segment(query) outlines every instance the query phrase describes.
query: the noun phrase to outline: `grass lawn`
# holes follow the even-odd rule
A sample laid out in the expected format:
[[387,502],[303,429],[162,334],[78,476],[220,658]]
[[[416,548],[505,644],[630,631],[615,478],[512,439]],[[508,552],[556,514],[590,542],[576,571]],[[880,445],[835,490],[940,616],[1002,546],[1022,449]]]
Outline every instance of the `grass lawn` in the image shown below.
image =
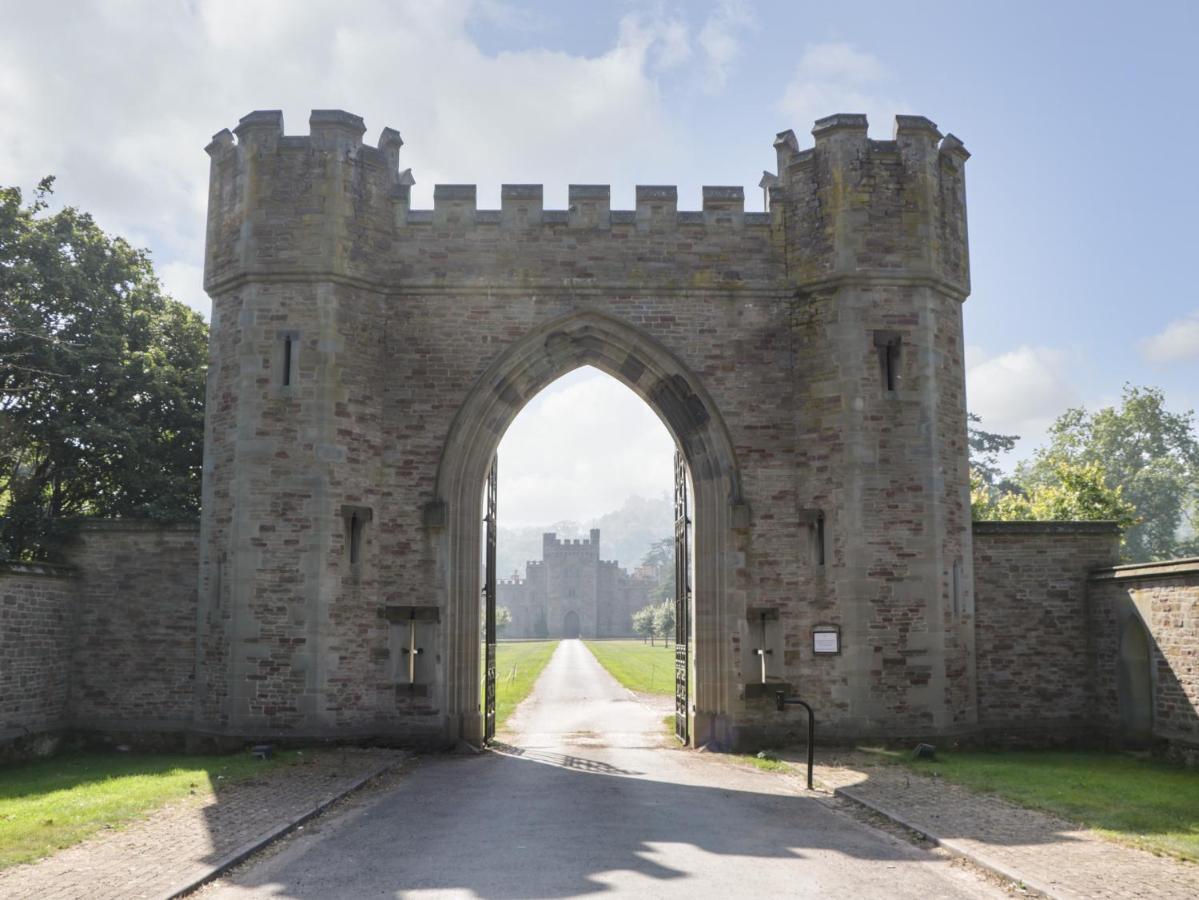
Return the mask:
[[635,640],[584,641],[588,648],[608,672],[627,688],[638,692],[673,696],[675,690],[674,677],[675,657],[673,644],[663,645],[660,641],[654,646]]
[[1042,809],[1101,832],[1112,839],[1193,861],[1199,861],[1199,773],[1160,761],[1101,751],[1009,751],[939,753],[937,761],[917,761],[900,754],[886,754],[916,771],[936,774],[973,789],[994,793],[1021,805]]
[[102,828],[120,826],[169,802],[194,794],[210,798],[219,777],[223,785],[245,778],[282,763],[295,761],[296,753],[283,754],[268,762],[252,760],[247,754],[232,756],[204,756],[86,753],[0,766],[0,868],[41,858],[80,841]]
[[548,662],[558,644],[558,639],[545,641],[501,642],[497,643],[496,690],[496,728],[501,728],[520,702],[529,695],[537,678]]

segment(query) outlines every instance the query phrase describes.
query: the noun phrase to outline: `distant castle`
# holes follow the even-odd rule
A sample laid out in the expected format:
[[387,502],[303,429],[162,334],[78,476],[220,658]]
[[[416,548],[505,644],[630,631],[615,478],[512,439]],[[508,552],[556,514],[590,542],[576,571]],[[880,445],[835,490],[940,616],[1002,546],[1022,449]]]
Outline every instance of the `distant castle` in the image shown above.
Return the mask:
[[631,576],[617,562],[600,559],[600,529],[590,529],[590,539],[559,540],[554,533],[544,533],[542,561],[527,561],[524,580],[515,571],[511,580],[499,580],[497,587],[497,605],[511,610],[512,621],[503,631],[503,638],[561,637],[621,637],[634,635],[631,616],[650,602],[650,593],[656,579],[641,570]]

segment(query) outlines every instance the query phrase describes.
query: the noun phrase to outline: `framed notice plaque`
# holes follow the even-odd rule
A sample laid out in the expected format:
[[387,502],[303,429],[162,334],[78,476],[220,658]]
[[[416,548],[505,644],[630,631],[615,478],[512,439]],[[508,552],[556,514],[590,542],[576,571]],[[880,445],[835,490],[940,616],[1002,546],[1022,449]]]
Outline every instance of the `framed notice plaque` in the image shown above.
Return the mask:
[[840,626],[834,625],[815,625],[812,630],[812,651],[814,655],[838,655],[841,651]]

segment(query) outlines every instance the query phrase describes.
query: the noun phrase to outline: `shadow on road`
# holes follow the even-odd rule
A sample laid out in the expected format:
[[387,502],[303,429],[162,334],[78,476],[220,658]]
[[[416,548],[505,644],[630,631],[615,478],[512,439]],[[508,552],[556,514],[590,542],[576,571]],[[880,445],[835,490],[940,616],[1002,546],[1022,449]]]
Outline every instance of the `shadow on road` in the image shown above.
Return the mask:
[[[673,780],[647,777],[588,758],[504,745],[491,752],[468,758],[431,758],[418,765],[396,789],[236,877],[236,885],[257,895],[308,898],[335,896],[420,896],[425,892],[451,891],[496,898],[565,897],[623,888],[649,892],[690,879],[707,894],[749,895],[806,889],[825,893],[869,887],[890,897],[922,897],[942,883],[933,870],[912,865],[934,860],[931,854],[865,829],[812,796],[778,793],[784,782],[757,772],[705,762],[700,777],[732,787],[696,784],[689,765],[666,767]],[[880,861],[868,871],[838,865],[838,859]],[[819,865],[797,867],[794,863],[823,855]],[[844,885],[829,873],[845,869]]]

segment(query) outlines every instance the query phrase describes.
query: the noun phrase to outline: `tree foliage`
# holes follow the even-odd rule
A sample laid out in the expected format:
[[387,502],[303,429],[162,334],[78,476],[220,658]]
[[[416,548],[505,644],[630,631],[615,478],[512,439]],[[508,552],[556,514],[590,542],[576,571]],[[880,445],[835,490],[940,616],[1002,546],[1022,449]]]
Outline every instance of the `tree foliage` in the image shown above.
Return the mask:
[[1060,521],[1114,521],[1127,528],[1138,522],[1135,506],[1123,498],[1122,486],[1109,487],[1104,470],[1096,463],[1079,464],[1064,460],[1056,460],[1052,480],[1029,485],[1026,490],[996,491],[978,479],[972,482],[972,510],[976,519]]
[[652,568],[656,581],[650,592],[650,599],[656,603],[674,602],[675,593],[675,538],[672,536],[655,541],[641,561],[641,566]]
[[[1083,407],[1068,410],[1051,426],[1048,445],[1037,452],[1033,460],[1017,468],[1019,482],[1030,487],[1060,483],[1057,468],[1062,460],[1078,465],[1094,464],[1103,467],[1108,485],[1121,487],[1124,498],[1135,508],[1137,521],[1125,535],[1125,555],[1129,561],[1145,561],[1199,553],[1193,530],[1199,524],[1199,441],[1195,436],[1193,412],[1173,413],[1166,409],[1164,395],[1159,389],[1125,385],[1121,404],[1089,413]],[[1189,537],[1181,536],[1184,524],[1193,529]]]
[[653,617],[654,629],[668,646],[675,632],[676,616],[675,604],[673,599],[653,605]]
[[497,635],[502,635],[505,629],[511,624],[513,619],[511,611],[507,606],[497,606],[496,611],[496,629]]
[[199,315],[163,294],[146,252],[104,233],[89,215],[71,207],[46,215],[53,179],[44,179],[27,204],[18,188],[0,189],[0,556],[50,558],[76,516],[132,516],[171,520],[196,515],[199,506],[207,327]]
[[653,644],[655,634],[654,611],[654,606],[647,606],[640,609],[633,614],[632,621],[634,631],[645,639],[648,639]]
[[1112,519],[1126,526],[1124,557],[1133,562],[1199,554],[1199,441],[1196,437],[1193,412],[1173,413],[1166,409],[1163,392],[1154,388],[1125,385],[1120,406],[1105,407],[1091,414],[1083,407],[1066,410],[1050,428],[1048,444],[1036,451],[1032,460],[1019,464],[1011,482],[998,486],[972,471],[971,498],[975,519]]
[[973,413],[968,413],[968,443],[972,481],[975,475],[984,483],[988,485],[996,484],[1001,475],[999,460],[1001,454],[1011,451],[1019,439],[1019,435],[1007,435],[981,430],[981,418]]

